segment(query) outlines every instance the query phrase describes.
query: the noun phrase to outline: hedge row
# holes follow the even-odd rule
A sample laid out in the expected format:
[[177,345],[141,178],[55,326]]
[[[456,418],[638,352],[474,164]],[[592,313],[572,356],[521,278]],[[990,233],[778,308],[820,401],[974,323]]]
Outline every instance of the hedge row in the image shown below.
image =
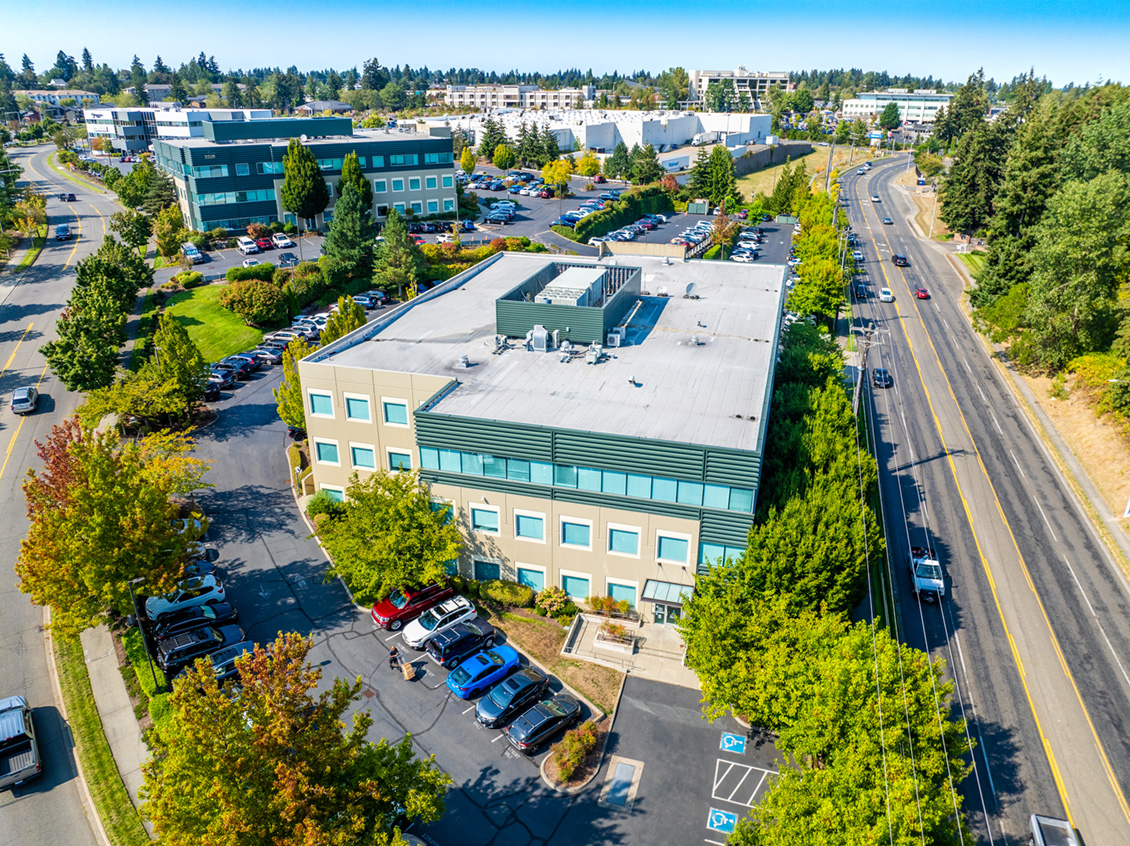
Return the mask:
[[226,272],[226,278],[228,282],[243,281],[252,279],[264,281],[273,281],[276,267],[274,264],[268,262],[259,264],[251,267],[231,267]]
[[605,209],[582,219],[575,225],[573,240],[583,243],[593,237],[598,237],[637,221],[645,214],[668,212],[673,211],[674,207],[670,194],[659,185],[650,185],[639,188],[631,189],[620,196],[619,200],[611,202]]

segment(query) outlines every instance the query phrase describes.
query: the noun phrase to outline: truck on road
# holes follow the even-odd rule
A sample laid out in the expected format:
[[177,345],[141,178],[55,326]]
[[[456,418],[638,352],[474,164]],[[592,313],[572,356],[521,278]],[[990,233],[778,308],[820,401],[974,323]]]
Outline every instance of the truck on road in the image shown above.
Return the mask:
[[932,602],[940,600],[945,595],[945,584],[944,573],[933,549],[926,547],[911,547],[909,566],[912,586],[915,594],[920,601]]
[[1030,827],[1032,835],[1030,842],[1033,846],[1079,846],[1079,841],[1071,824],[1067,821],[1034,814],[1030,818]]
[[40,774],[42,767],[32,716],[26,700],[23,696],[14,696],[0,700],[0,789],[12,787]]

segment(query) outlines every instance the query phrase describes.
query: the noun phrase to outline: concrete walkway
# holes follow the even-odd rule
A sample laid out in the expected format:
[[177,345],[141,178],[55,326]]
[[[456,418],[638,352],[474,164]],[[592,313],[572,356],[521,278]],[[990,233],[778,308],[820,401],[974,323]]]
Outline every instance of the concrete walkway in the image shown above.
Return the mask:
[[575,619],[562,650],[564,656],[598,664],[653,681],[700,690],[696,674],[683,664],[685,648],[678,631],[672,626],[650,624],[628,625],[630,631],[637,639],[635,650],[630,653],[596,645],[596,633],[605,619],[599,615],[580,614]]
[[82,632],[81,640],[93,694],[106,737],[111,749],[118,769],[135,807],[140,807],[138,790],[142,783],[141,764],[149,758],[149,751],[144,741],[122,676],[109,629],[105,625]]

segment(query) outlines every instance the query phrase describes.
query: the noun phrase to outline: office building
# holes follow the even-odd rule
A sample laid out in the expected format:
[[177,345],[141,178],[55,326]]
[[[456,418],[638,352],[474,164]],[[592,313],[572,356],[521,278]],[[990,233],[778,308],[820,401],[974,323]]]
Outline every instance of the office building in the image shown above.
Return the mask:
[[206,109],[182,108],[170,103],[149,107],[110,107],[88,108],[84,110],[88,138],[103,137],[110,141],[113,149],[122,153],[146,153],[157,138],[180,138],[203,137],[204,121],[217,122],[264,120],[272,118],[271,109]]
[[452,108],[475,108],[483,110],[504,109],[554,109],[581,108],[593,99],[595,88],[591,85],[553,89],[542,89],[534,85],[447,85],[444,94],[445,105]]
[[601,260],[507,253],[494,256],[299,362],[316,487],[341,499],[353,474],[418,469],[439,508],[449,504],[465,538],[464,554],[452,568],[477,579],[505,578],[539,589],[556,584],[580,602],[594,594],[630,601],[648,620],[667,624],[679,618],[683,596],[708,563],[740,555],[753,521],[785,292],[783,266],[699,261],[675,262],[644,255]]
[[448,128],[435,127],[424,133],[408,129],[354,131],[351,120],[342,116],[239,121],[202,121],[202,136],[180,139],[158,138],[153,146],[157,165],[173,177],[185,222],[193,229],[204,231],[215,229],[242,230],[252,223],[269,223],[276,220],[297,223],[296,217],[282,208],[280,188],[284,177],[284,156],[291,138],[300,138],[315,153],[330,190],[330,205],[313,219],[302,223],[302,227],[323,227],[331,221],[343,159],[350,153],[357,153],[364,176],[373,185],[375,220],[386,218],[390,207],[424,216],[456,211],[452,137]]
[[36,103],[54,106],[60,106],[64,100],[73,101],[74,105],[80,108],[100,104],[100,94],[76,89],[64,89],[34,90],[13,90],[12,94],[17,97],[26,96]]
[[842,104],[842,116],[844,120],[867,119],[877,119],[889,103],[896,103],[899,109],[900,120],[904,123],[930,123],[934,121],[939,108],[948,108],[953,95],[946,93],[940,93],[933,89],[919,89],[911,92],[907,89],[893,88],[883,92],[869,92],[861,93],[855,98],[844,100]]
[[689,84],[689,94],[688,105],[701,104],[710,85],[716,83],[732,85],[735,95],[742,101],[748,103],[757,108],[764,108],[763,99],[771,88],[787,88],[789,84],[788,72],[750,72],[743,65],[734,70],[688,70]]

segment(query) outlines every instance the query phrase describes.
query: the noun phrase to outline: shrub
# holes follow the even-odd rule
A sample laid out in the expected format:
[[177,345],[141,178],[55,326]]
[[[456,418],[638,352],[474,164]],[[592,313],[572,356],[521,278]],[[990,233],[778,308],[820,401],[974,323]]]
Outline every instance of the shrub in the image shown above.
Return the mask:
[[512,607],[528,607],[533,604],[534,592],[530,587],[514,582],[503,580],[492,580],[481,583],[480,588],[481,597]]
[[272,279],[273,283],[281,287],[285,286],[292,278],[292,273],[290,269],[279,267],[274,270]]
[[609,616],[614,613],[625,614],[629,612],[631,605],[625,600],[616,600],[610,596],[589,596],[586,601],[595,612]]
[[184,271],[175,277],[179,285],[185,289],[190,289],[202,285],[204,281],[204,277],[202,273],[195,271]]
[[264,225],[257,223],[249,224],[246,231],[251,238],[256,239],[268,236],[270,234],[270,230]]
[[261,326],[280,322],[287,314],[287,299],[283,291],[271,282],[257,279],[233,281],[219,294],[219,304],[238,314],[247,324]]
[[464,593],[471,598],[478,598],[480,594],[480,582],[473,579],[467,579],[464,588]]
[[222,227],[216,227],[208,233],[210,237],[215,243],[220,244],[224,243],[228,240],[227,235],[227,230]]
[[568,626],[580,610],[570,599],[561,610],[556,613],[551,615],[555,620],[564,626]]
[[306,513],[312,520],[321,515],[327,515],[333,518],[341,516],[344,512],[344,504],[332,498],[327,491],[321,490],[310,501],[307,505],[306,509]]
[[548,616],[556,618],[566,616],[570,619],[577,613],[578,609],[564,590],[557,586],[550,586],[537,593],[534,606]]
[[560,742],[554,746],[553,759],[562,780],[566,781],[570,780],[587,755],[595,748],[597,739],[595,727],[590,720],[580,726],[567,732]]
[[283,223],[282,230],[283,232],[289,235],[295,235],[297,232],[297,227],[294,223],[290,222]]
[[175,728],[177,718],[176,713],[170,703],[171,694],[163,693],[150,698],[148,705],[148,712],[159,739],[164,731],[166,733]]
[[583,243],[592,237],[601,236],[615,229],[634,222],[646,213],[665,212],[673,210],[673,204],[669,193],[657,184],[629,190],[603,210],[582,219],[575,226],[573,240]]
[[227,281],[232,282],[250,280],[272,281],[276,267],[271,263],[263,263],[250,267],[235,267],[229,268],[226,272],[226,277]]

